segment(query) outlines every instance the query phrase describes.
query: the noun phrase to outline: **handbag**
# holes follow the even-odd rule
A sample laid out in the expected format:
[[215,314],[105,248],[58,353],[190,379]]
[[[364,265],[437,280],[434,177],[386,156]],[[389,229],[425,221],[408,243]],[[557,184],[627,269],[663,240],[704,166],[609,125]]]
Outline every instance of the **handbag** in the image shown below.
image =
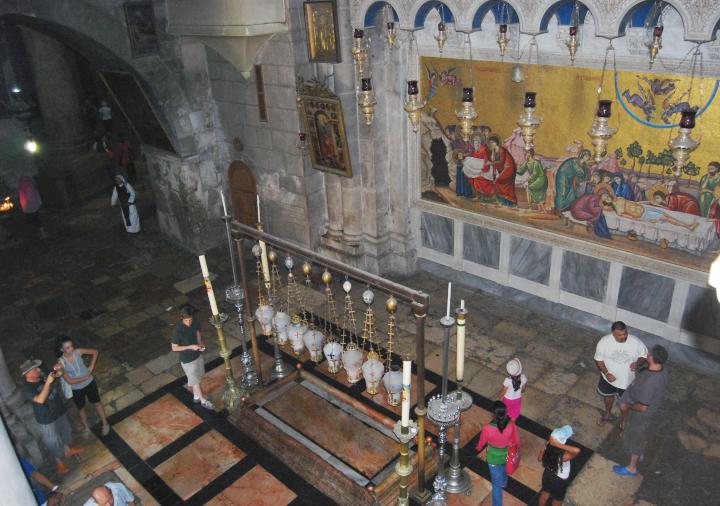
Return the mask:
[[73,391],[70,384],[63,378],[61,376],[60,380],[63,393],[65,398],[69,399],[73,397]]
[[[516,471],[520,464],[520,448],[519,444],[515,445],[508,446],[506,466],[506,471],[507,475],[512,475]],[[510,422],[513,424],[513,430],[517,430],[517,428],[514,424],[514,422]]]

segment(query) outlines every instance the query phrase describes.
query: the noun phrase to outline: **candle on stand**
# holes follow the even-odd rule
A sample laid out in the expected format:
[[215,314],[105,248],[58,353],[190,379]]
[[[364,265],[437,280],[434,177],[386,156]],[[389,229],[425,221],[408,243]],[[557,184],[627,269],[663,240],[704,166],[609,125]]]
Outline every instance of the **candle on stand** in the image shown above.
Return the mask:
[[465,305],[464,300],[461,300],[460,308],[457,312],[457,319],[456,323],[457,327],[456,332],[456,361],[457,359],[456,368],[456,378],[459,383],[464,380],[464,366],[465,344]]
[[[262,272],[265,284],[268,289],[270,286],[270,273],[268,261],[266,244],[261,239],[259,245],[261,249],[261,260]],[[263,230],[261,225],[260,204],[260,200],[259,195],[256,195],[257,218],[258,228],[261,232]]]
[[411,377],[411,360],[403,360],[403,377],[401,415],[401,427],[409,427],[410,401]]
[[221,198],[222,205],[223,211],[223,217],[226,216],[228,216],[228,211],[226,206],[226,202],[224,196],[224,192],[221,190],[219,190],[219,191]]
[[448,284],[448,286],[447,305],[446,310],[446,317],[449,318],[450,316],[451,293],[451,288],[452,284],[450,281]]
[[256,199],[257,215],[257,222],[260,223],[261,223],[260,204],[260,200],[259,195],[256,195]]
[[204,282],[206,289],[213,316],[219,315],[219,313],[211,282],[207,265],[205,255],[201,255],[198,257],[200,262],[202,275],[204,279]]

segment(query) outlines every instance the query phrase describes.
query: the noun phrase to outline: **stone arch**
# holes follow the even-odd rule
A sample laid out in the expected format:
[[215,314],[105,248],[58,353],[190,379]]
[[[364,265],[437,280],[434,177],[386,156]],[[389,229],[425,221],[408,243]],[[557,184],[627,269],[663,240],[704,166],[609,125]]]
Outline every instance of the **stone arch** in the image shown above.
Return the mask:
[[[473,20],[477,12],[486,4],[494,2],[496,0],[472,0],[472,2],[468,5],[467,10],[468,15],[465,17],[467,18],[463,24],[463,28],[471,29]],[[521,7],[516,0],[503,0],[513,8],[518,18],[518,22],[521,33],[522,32],[526,31],[527,22],[524,10]]]
[[[533,24],[530,31],[534,33],[540,33],[546,31],[543,25],[547,18],[552,15],[551,10],[564,1],[565,0],[545,0],[538,6]],[[598,36],[601,31],[601,26],[602,12],[595,3],[594,0],[584,0],[577,2],[584,6],[592,16],[595,23],[595,35]]]
[[[408,13],[409,23],[408,29],[418,29],[415,25],[415,21],[421,10],[430,4],[442,4],[444,8],[449,12],[453,23],[457,24],[462,17],[460,16],[461,10],[456,4],[455,0],[415,0]],[[429,8],[432,9],[434,5]],[[423,18],[423,23],[425,19]],[[426,18],[427,13],[425,15]]]
[[[6,0],[0,0],[0,17],[43,33],[57,39],[80,54],[99,69],[124,71],[135,75],[149,98],[160,120],[166,128],[176,152],[182,156],[195,154],[198,148],[189,114],[194,108],[190,104],[177,72],[172,71],[158,55],[134,59],[132,57],[126,27],[116,12],[107,10],[91,1],[79,1],[74,9],[64,8],[57,2],[45,2],[41,0],[29,0],[19,3]],[[85,23],[90,18],[93,23]],[[187,115],[178,114],[179,110]]]
[[394,11],[398,18],[398,22],[401,28],[405,29],[412,24],[412,20],[407,17],[406,12],[401,3],[397,0],[363,0],[358,9],[352,23],[353,28],[364,28],[366,24],[366,19],[369,12],[372,9],[378,4],[388,4]]
[[231,204],[234,216],[237,221],[250,226],[254,226],[257,220],[256,211],[257,186],[255,177],[252,171],[246,164],[241,161],[236,160],[231,163],[227,170],[230,189],[231,200]]
[[[619,35],[623,35],[623,27],[622,25],[631,11],[638,6],[648,1],[646,0],[631,0],[618,11],[617,23],[614,27],[615,32]],[[683,24],[683,31],[684,35],[687,40],[695,40],[690,38],[690,15],[683,4],[674,0],[663,0],[674,8],[679,14]],[[710,40],[710,36],[707,40]]]

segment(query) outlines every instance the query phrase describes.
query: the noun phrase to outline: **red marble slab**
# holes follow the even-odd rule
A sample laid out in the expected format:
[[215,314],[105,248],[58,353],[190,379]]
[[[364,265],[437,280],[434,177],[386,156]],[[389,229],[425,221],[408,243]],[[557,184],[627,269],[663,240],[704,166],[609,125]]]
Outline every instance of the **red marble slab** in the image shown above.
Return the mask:
[[186,500],[203,488],[238,462],[245,457],[245,453],[234,445],[224,437],[215,431],[211,430],[156,467],[155,470],[158,475],[181,499]]
[[257,465],[216,496],[206,504],[212,506],[284,506],[291,502],[297,497],[295,493],[289,489],[261,466]]
[[296,385],[264,406],[266,409],[317,444],[368,478],[372,478],[397,456],[397,443],[393,440],[347,413],[300,385]]
[[167,394],[112,427],[142,459],[146,459],[165,447],[202,422],[202,420],[172,395]]

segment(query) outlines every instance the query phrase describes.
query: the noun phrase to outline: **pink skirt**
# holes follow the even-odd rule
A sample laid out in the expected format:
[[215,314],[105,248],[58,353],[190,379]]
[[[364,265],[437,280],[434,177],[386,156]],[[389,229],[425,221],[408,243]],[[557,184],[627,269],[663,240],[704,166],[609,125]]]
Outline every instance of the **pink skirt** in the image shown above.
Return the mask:
[[504,396],[503,401],[507,408],[507,413],[510,418],[515,422],[520,415],[522,404],[522,397],[515,399],[509,399]]

